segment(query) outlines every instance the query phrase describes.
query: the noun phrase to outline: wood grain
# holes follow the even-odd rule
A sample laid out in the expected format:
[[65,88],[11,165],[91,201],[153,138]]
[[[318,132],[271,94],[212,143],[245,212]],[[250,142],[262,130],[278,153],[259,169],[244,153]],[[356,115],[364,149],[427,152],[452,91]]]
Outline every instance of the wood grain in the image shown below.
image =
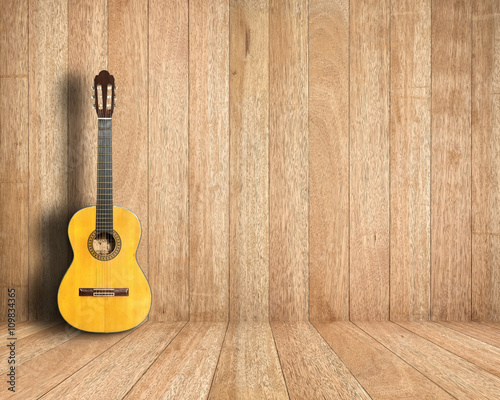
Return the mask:
[[471,0],[455,1],[453,8],[441,1],[433,1],[432,9],[432,118],[431,219],[432,223],[431,252],[431,316],[433,320],[458,320],[465,321],[471,319],[471,128]]
[[[82,332],[66,324],[58,324],[58,325],[45,330],[40,331],[24,338],[17,338],[16,345],[16,355],[15,364],[16,368],[33,359],[38,357],[53,348],[58,346],[79,335]],[[0,356],[2,360],[7,360],[10,350],[7,346],[3,346],[0,351]],[[7,371],[9,367],[7,363],[3,363],[0,370],[2,374]]]
[[323,340],[311,324],[307,322],[274,322],[271,324],[283,372],[290,397],[300,399],[324,398],[329,399],[371,399],[363,388],[340,359]]
[[[1,289],[7,293],[7,288],[16,288],[17,321],[26,321],[28,317],[28,281],[29,277],[27,253],[23,251],[12,251],[26,246],[28,239],[27,219],[28,215],[28,115],[27,111],[28,105],[28,1],[12,2],[3,1],[0,5],[0,64],[0,147],[0,234],[3,239],[0,245],[0,265],[4,266],[0,271]],[[8,317],[8,298],[6,294],[0,300],[0,321],[6,321]]]
[[58,286],[70,262],[70,253],[66,230],[69,221],[68,210],[68,138],[67,114],[68,84],[68,16],[67,1],[59,0],[30,0],[29,7],[29,243],[29,306],[30,320],[50,320],[58,318],[56,299]]
[[108,0],[109,23],[108,32],[108,70],[115,78],[117,89],[117,107],[113,114],[113,196],[114,204],[128,208],[137,215],[142,227],[141,241],[137,253],[137,260],[144,273],[148,276],[148,147],[148,4],[146,0],[132,2],[124,0]]
[[41,398],[46,399],[77,398],[91,398],[122,399],[135,383],[145,372],[182,328],[184,324],[179,322],[175,323],[159,323],[147,322],[127,336],[117,344],[88,363],[82,368],[56,386]]
[[425,320],[430,318],[430,155],[431,130],[431,0],[410,1],[412,0],[391,2],[391,65],[390,88],[390,244],[390,320]]
[[198,399],[207,398],[219,356],[226,329],[228,323],[189,322],[135,385],[125,398],[130,399]]
[[488,343],[499,348],[500,348],[500,332],[497,328],[474,322],[453,322],[439,321],[440,324],[447,327],[458,331],[483,342]]
[[229,311],[229,217],[229,29],[229,7],[228,0],[219,0],[212,2],[196,0],[189,4],[189,105],[189,181],[190,199],[189,203],[190,277],[190,321],[222,321],[228,319]]
[[289,399],[287,392],[271,329],[267,322],[261,323],[243,322],[235,323],[231,322],[228,326],[215,375],[210,392],[209,399],[225,399],[229,400],[236,399]]
[[349,2],[345,0],[330,1],[320,0],[311,0],[309,4],[309,174],[309,232],[310,304],[309,311],[311,320],[326,321],[349,319]]
[[0,132],[0,183],[27,183],[28,179],[28,0],[22,1],[2,1],[0,5],[0,61],[0,87],[2,96],[0,98],[0,115],[1,119]]
[[149,269],[150,283],[154,297],[150,315],[152,320],[158,321],[189,320],[189,231],[188,136],[188,3],[184,1],[170,2],[167,8],[162,1],[150,1],[149,6],[149,204]]
[[[26,321],[28,317],[29,293],[29,277],[27,245],[28,241],[28,183],[8,183],[0,182],[0,238],[0,266],[0,287],[2,291],[0,302],[0,321],[8,321],[8,313],[12,314],[8,300],[14,300],[15,318],[16,322]],[[0,90],[2,89],[4,80],[0,78]],[[8,292],[9,289],[15,289],[15,292]],[[14,293],[15,298],[8,297]]]
[[234,321],[267,321],[269,317],[269,166],[268,152],[269,132],[269,7],[268,0],[231,0],[230,5],[230,115],[230,278],[230,319]]
[[68,202],[70,215],[84,207],[96,204],[97,186],[97,115],[93,106],[91,86],[94,82],[94,76],[107,67],[108,61],[107,53],[108,47],[108,16],[107,1],[103,0],[96,1],[88,0],[69,0],[68,5],[68,40],[69,46],[68,55]]
[[427,377],[421,374],[352,323],[348,322],[322,323],[316,322],[314,325],[333,350],[365,389],[372,399],[450,399],[454,398],[432,382],[432,377]]
[[28,91],[28,1],[1,1],[0,6],[0,168],[0,240],[0,286],[5,294],[0,297],[0,321],[8,321],[8,301],[7,288],[16,288],[16,322],[26,321],[28,317],[28,296],[29,268],[26,248],[29,234],[28,227],[28,122],[29,118],[28,109],[29,102]]
[[63,323],[60,321],[44,321],[34,322],[28,321],[26,322],[16,323],[15,336],[18,339],[25,338],[36,333]]
[[500,322],[500,275],[499,271],[500,259],[500,109],[500,49],[498,45],[500,38],[500,1],[477,0],[473,2],[472,29],[472,320],[489,320]]
[[437,384],[457,399],[485,398],[484,399],[496,398],[500,390],[500,378],[459,357],[392,322],[357,322],[356,324],[367,333],[419,371],[433,380]]
[[350,3],[350,174],[350,320],[387,320],[389,316],[389,98],[390,60],[389,55],[390,45],[389,36],[390,10],[389,1],[363,0]]
[[7,78],[22,78],[27,79],[28,67],[28,0],[14,1],[16,0],[6,0],[1,2],[0,7],[0,53],[2,56],[0,59],[0,77],[4,79]]
[[475,339],[437,323],[424,321],[418,322],[398,322],[399,325],[438,345],[470,362],[495,375],[500,376],[500,349],[494,346]]
[[492,328],[499,329],[500,329],[500,323],[496,322],[482,321],[481,324]]
[[16,395],[7,398],[11,398],[36,399],[70,376],[84,366],[94,358],[99,356],[120,340],[127,336],[131,332],[124,332],[120,333],[110,334],[100,336],[97,341],[95,334],[83,333],[53,348],[23,364],[18,369],[19,378],[16,386]]
[[307,0],[295,0],[288,2],[270,0],[270,29],[269,72],[270,86],[269,165],[270,175],[270,320],[308,320],[308,133],[308,98],[307,59],[308,55],[307,36],[308,27]]

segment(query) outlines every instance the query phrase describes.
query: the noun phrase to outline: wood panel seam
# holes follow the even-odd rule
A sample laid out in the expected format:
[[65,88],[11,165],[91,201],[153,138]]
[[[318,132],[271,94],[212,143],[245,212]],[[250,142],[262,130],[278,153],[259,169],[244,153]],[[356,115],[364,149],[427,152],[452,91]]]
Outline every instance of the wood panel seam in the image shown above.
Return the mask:
[[[123,396],[123,398],[127,398],[126,397],[133,389],[146,373],[159,358],[171,344],[174,340],[186,326],[189,322],[184,322],[181,328],[170,338],[169,342],[164,348],[150,364],[144,371],[137,379],[134,383],[129,389]],[[89,363],[91,362],[90,360]]]
[[213,371],[209,391],[208,389],[207,400],[210,396],[210,395],[215,378],[217,369],[218,369],[220,359],[226,338],[227,332],[229,325],[229,319],[226,323],[226,327],[224,335],[224,337],[221,342],[221,346],[219,350],[219,354],[217,360],[217,362]]
[[[116,345],[133,332],[131,331],[130,330],[127,334],[100,353],[93,358],[89,360],[86,364],[84,364],[79,368],[59,382],[48,390],[39,395],[38,398],[41,398],[61,384],[89,364]],[[72,340],[76,338],[73,338],[69,340]],[[62,342],[59,346],[63,344]],[[82,334],[86,334],[88,333],[84,333]],[[144,323],[143,325],[140,326],[144,326]]]
[[280,357],[278,348],[276,342],[274,334],[274,329],[272,323],[271,325],[271,321],[269,321],[269,325],[271,330],[272,337],[274,345],[278,359],[279,364],[285,386],[289,399],[291,399],[289,391],[288,386],[285,375],[283,369],[283,365]]
[[[416,371],[420,374],[427,378],[433,383],[439,387],[444,391],[450,395],[451,397],[456,398],[456,396],[454,396],[433,379],[433,376],[428,376],[418,369],[416,367],[393,351],[375,337],[368,331],[364,329],[355,322],[353,322],[357,327],[358,328],[365,333],[382,346],[397,357]],[[393,321],[387,321],[387,323],[395,324],[398,325]],[[413,331],[412,334],[414,334]]]
[[[372,397],[365,387],[360,382],[357,377],[351,370],[348,366],[342,359],[335,351],[330,344],[321,333],[317,328],[314,323],[310,322],[309,323],[315,331],[316,331],[320,338],[327,346],[339,359],[343,364],[347,370],[353,377],[356,382],[364,389],[370,398],[372,398]],[[325,352],[322,350],[323,354],[326,356]],[[330,363],[333,367],[335,367],[334,365]]]

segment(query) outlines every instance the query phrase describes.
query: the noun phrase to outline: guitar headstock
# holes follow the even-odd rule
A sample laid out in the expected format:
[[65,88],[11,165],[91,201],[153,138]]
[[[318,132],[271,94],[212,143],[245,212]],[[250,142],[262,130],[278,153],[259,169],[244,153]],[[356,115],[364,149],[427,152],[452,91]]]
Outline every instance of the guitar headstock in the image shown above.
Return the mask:
[[111,118],[111,117],[116,106],[116,98],[115,93],[116,89],[114,78],[108,71],[102,70],[94,79],[94,85],[92,89],[95,94],[91,97],[95,100],[93,105],[99,118]]

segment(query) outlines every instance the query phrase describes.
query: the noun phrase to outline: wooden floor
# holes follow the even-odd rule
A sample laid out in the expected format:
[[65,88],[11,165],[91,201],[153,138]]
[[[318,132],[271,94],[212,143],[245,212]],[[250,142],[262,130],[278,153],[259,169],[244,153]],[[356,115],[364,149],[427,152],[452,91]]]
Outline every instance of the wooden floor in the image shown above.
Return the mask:
[[[348,322],[324,323],[212,323],[208,322],[166,323],[147,322],[133,331],[115,334],[93,334],[81,332],[61,323],[22,323],[17,330],[16,366],[17,378],[15,396],[3,388],[0,398],[49,399],[272,399],[498,399],[500,392],[500,324],[415,322],[352,323]],[[7,360],[7,349],[4,345],[0,351],[1,360]],[[7,363],[3,362],[0,374],[5,377]]]

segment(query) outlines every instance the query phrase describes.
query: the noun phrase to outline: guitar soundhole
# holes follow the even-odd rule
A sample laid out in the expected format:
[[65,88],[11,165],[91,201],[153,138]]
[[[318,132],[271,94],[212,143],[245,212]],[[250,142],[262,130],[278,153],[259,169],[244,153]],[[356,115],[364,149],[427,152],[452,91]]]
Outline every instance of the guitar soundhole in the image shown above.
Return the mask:
[[112,235],[106,232],[102,232],[95,237],[93,241],[93,247],[95,252],[100,255],[107,255],[112,253],[114,249],[116,244],[114,239]]
[[120,237],[117,232],[113,230],[112,234],[108,232],[102,232],[98,233],[94,230],[89,237],[88,242],[88,249],[92,256],[97,259],[101,261],[108,261],[114,258],[119,252],[121,248],[121,241]]

